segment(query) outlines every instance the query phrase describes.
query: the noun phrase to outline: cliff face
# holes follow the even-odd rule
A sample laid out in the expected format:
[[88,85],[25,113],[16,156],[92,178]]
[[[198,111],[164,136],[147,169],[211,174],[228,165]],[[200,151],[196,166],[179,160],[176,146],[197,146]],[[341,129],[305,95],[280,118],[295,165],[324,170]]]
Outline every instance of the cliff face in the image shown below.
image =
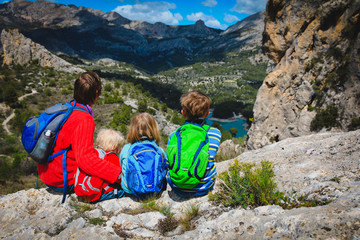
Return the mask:
[[35,60],[38,61],[40,66],[48,67],[52,67],[57,70],[68,72],[83,72],[84,70],[74,66],[66,61],[62,59],[51,53],[41,45],[34,42],[30,39],[24,36],[17,30],[8,30],[4,29],[1,33],[1,43],[2,47],[3,63],[8,65],[13,64],[25,65]]
[[360,0],[336,0],[308,1],[293,0],[289,1],[281,0],[268,0],[265,15],[265,29],[263,35],[263,49],[266,55],[278,63],[273,72],[266,77],[258,93],[254,109],[254,121],[248,134],[249,138],[247,144],[251,150],[285,138],[306,135],[323,128],[349,130],[359,127],[360,107],[360,61],[359,57],[360,45],[359,31],[360,27]]

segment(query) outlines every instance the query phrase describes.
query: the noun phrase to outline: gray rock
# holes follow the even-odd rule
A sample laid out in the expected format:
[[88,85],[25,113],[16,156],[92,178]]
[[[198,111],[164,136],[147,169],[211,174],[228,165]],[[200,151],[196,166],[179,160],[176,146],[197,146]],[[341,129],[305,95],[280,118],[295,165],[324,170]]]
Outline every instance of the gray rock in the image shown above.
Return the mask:
[[[309,1],[305,3],[298,0],[284,1],[286,0],[271,1],[265,13],[265,26],[263,36],[263,48],[266,55],[277,63],[276,67],[265,79],[258,92],[254,108],[254,120],[248,134],[247,148],[256,149],[277,141],[287,138],[307,135],[311,134],[311,123],[317,113],[313,108],[324,110],[327,106],[332,105],[338,109],[338,126],[332,127],[334,131],[347,131],[352,121],[360,116],[359,96],[360,92],[359,75],[359,60],[360,38],[355,32],[352,38],[340,33],[345,32],[351,25],[353,15],[359,11],[360,6],[358,1],[338,1],[328,0],[321,3],[317,1]],[[342,18],[338,21],[330,21],[330,15],[336,11]]]
[[[212,205],[207,196],[185,200],[176,196],[169,187],[155,203],[159,207],[168,207],[176,219],[184,218],[191,206],[199,206],[198,216],[193,220],[194,228],[186,232],[182,226],[163,236],[159,231],[158,222],[166,217],[158,211],[143,211],[141,202],[129,197],[114,199],[95,204],[88,205],[88,210],[81,210],[81,204],[76,197],[68,197],[64,205],[60,203],[62,196],[46,189],[32,189],[2,196],[0,197],[0,239],[117,239],[123,238],[138,239],[254,239],[329,239],[357,239],[360,235],[360,130],[351,132],[322,133],[286,139],[259,149],[245,152],[232,160],[216,163],[218,174],[224,171],[236,160],[258,165],[265,160],[273,162],[275,179],[279,189],[294,197],[304,195],[309,200],[315,200],[329,204],[313,207],[304,207],[287,210],[277,206],[262,206],[254,209],[230,208]],[[91,220],[93,217],[103,219],[103,223],[94,226]],[[218,190],[220,186],[217,180],[214,192]]]

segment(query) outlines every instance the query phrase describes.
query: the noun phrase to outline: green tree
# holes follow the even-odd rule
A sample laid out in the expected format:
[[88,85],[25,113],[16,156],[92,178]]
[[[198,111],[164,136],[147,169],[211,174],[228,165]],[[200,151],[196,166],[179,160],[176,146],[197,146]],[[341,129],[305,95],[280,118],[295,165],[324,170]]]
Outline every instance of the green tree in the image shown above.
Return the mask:
[[110,92],[112,91],[112,86],[109,82],[108,84],[105,84],[104,89],[105,91]]
[[153,106],[156,110],[159,110],[159,106],[158,102],[155,102]]
[[138,106],[138,112],[143,113],[141,112],[146,112],[146,111],[148,107],[146,102],[143,98],[143,100],[139,101]]
[[222,132],[222,135],[221,142],[231,139],[232,139],[232,137],[231,133],[227,130],[226,130]]
[[31,110],[27,109],[15,109],[15,116],[11,122],[12,125],[17,133],[21,133],[24,126],[27,120],[31,117],[36,115],[36,113]]
[[5,103],[11,106],[17,103],[18,94],[17,93],[15,86],[12,84],[8,84],[4,87],[3,92],[3,96]]
[[168,111],[168,107],[167,107],[166,103],[162,103],[160,109],[161,107],[161,111],[166,112]]
[[51,89],[49,88],[45,88],[45,95],[47,96],[51,96],[52,94]]
[[210,126],[212,126],[218,129],[219,129],[222,133],[223,129],[219,122],[212,122],[214,123]]
[[120,110],[114,113],[112,121],[110,122],[110,126],[113,128],[118,129],[118,126],[121,125],[126,125],[130,124],[130,122],[132,115],[132,108],[129,106],[124,104]]
[[237,132],[238,134],[238,129],[234,127],[232,128],[230,128],[230,132],[234,138],[235,137],[236,137]]
[[185,122],[185,120],[182,115],[177,112],[175,112],[172,118],[172,123],[180,125],[183,125]]

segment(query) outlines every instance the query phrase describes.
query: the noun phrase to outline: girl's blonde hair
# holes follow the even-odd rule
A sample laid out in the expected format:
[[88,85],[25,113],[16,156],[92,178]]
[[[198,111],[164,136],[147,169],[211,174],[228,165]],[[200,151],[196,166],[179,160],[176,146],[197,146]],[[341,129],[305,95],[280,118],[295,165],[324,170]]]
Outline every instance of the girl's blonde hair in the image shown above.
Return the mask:
[[102,150],[108,151],[112,151],[118,153],[120,153],[124,143],[124,138],[122,134],[118,131],[111,129],[100,129],[100,130],[97,136],[96,143],[95,143],[98,148],[98,146],[102,148],[104,149]]
[[129,129],[129,132],[127,136],[127,140],[129,143],[133,143],[138,142],[144,140],[150,140],[150,141],[154,140],[158,145],[160,142],[160,138],[158,126],[155,120],[150,114],[146,113],[139,113],[134,116],[131,121]]

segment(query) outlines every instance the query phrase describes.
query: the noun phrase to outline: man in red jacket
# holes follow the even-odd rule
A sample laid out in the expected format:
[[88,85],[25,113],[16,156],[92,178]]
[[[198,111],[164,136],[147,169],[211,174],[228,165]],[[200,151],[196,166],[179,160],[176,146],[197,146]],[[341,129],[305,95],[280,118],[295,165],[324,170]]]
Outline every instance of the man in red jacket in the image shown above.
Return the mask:
[[[67,181],[66,192],[71,194],[74,190],[74,184],[75,174],[78,167],[88,174],[94,176],[98,177],[109,183],[120,182],[121,167],[115,165],[108,161],[99,158],[98,152],[94,149],[93,138],[95,127],[95,123],[92,114],[92,107],[97,101],[101,93],[102,86],[99,76],[93,72],[86,72],[81,74],[79,78],[75,80],[74,89],[74,98],[76,102],[76,106],[82,107],[86,112],[75,110],[73,112],[63,126],[58,135],[54,149],[54,154],[69,147],[72,147],[67,153],[66,165],[67,173]],[[37,165],[39,175],[41,180],[52,189],[59,192],[64,192],[64,184],[63,173],[62,154],[46,164],[42,165]]]

